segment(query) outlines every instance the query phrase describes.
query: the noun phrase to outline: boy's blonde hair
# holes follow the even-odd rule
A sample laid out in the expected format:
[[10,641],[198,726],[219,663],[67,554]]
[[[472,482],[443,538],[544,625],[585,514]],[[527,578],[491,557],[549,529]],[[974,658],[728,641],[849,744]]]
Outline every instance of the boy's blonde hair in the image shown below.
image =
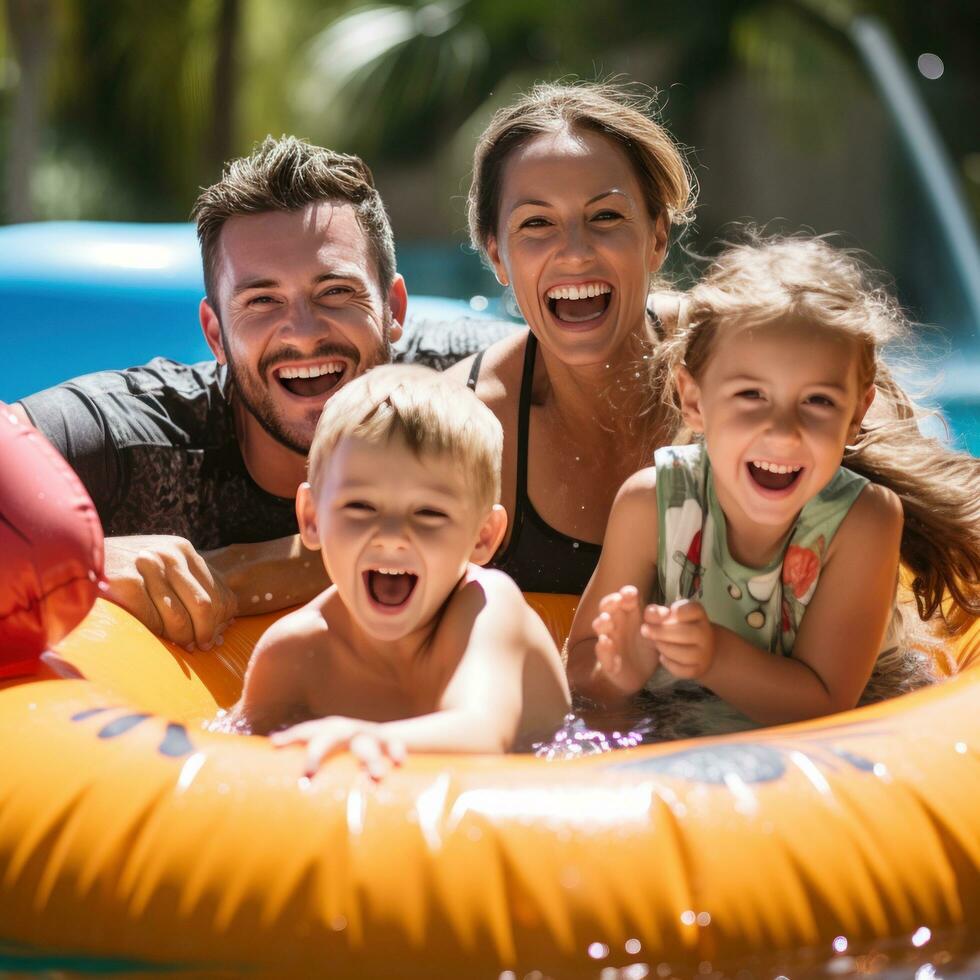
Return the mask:
[[946,589],[963,609],[980,614],[980,461],[922,435],[917,421],[924,413],[898,384],[882,358],[882,346],[909,333],[909,323],[892,296],[859,258],[816,237],[764,238],[750,231],[748,243],[727,248],[711,265],[699,283],[681,298],[681,310],[676,329],[657,352],[660,389],[675,417],[675,441],[690,441],[692,434],[684,426],[672,380],[678,367],[684,365],[697,380],[703,375],[719,332],[751,325],[798,322],[854,338],[861,391],[873,384],[877,395],[853,444],[845,447],[843,465],[895,492],[903,503],[905,521],[901,550],[903,560],[913,574],[912,587],[922,619],[937,612]]
[[329,400],[318,423],[309,454],[308,467],[309,480],[315,491],[332,452],[342,439],[352,436],[377,445],[386,445],[395,437],[401,438],[416,456],[442,455],[451,457],[463,473],[473,497],[481,507],[489,508],[499,501],[503,433],[499,421],[471,390],[426,367],[403,365],[383,365],[375,368],[350,382]]

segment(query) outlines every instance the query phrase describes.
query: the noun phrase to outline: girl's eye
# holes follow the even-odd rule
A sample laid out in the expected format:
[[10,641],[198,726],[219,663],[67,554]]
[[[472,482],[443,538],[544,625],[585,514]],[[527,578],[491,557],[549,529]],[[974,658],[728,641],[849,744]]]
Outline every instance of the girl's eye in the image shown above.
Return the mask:
[[736,393],[736,397],[751,400],[759,400],[762,396],[761,392],[757,389],[745,389]]
[[813,395],[808,398],[808,402],[811,404],[815,404],[822,407],[827,407],[834,408],[836,403],[830,397],[823,395]]

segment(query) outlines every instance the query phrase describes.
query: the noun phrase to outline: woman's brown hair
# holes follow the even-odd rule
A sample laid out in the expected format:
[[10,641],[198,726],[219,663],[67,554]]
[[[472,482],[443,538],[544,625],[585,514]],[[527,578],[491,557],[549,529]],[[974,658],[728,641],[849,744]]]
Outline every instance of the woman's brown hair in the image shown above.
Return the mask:
[[642,186],[648,212],[654,221],[665,213],[669,226],[688,223],[694,208],[694,183],[682,153],[666,129],[653,118],[654,97],[641,95],[625,86],[612,83],[570,82],[537,83],[531,90],[495,114],[479,140],[474,153],[472,181],[468,197],[469,231],[474,247],[485,252],[489,237],[496,234],[503,167],[511,154],[537,136],[561,128],[589,130],[606,136],[625,151]]

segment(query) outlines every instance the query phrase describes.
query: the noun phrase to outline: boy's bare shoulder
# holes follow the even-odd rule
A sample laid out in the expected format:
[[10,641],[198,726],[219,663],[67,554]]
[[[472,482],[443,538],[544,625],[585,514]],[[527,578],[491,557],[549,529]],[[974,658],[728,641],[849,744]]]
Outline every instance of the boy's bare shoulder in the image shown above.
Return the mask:
[[293,649],[304,651],[328,643],[329,627],[323,611],[322,596],[318,597],[305,605],[279,618],[268,627],[257,644],[255,652],[257,656],[270,654],[276,656],[288,655]]

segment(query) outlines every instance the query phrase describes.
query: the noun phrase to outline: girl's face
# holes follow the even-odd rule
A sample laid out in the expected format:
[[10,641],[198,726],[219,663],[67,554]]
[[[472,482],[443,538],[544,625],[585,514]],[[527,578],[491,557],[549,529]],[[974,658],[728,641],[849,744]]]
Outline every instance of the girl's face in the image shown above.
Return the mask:
[[677,379],[685,419],[695,430],[703,433],[714,475],[717,498],[729,521],[743,527],[789,528],[803,506],[823,489],[840,466],[846,442],[856,436],[874,394],[874,387],[863,387],[858,376],[858,341],[802,322],[777,322],[761,325],[723,328],[718,332],[702,376],[697,381],[682,367]]
[[650,275],[660,268],[666,252],[667,220],[654,221],[649,214],[639,181],[628,157],[613,141],[595,132],[562,129],[538,136],[511,154],[503,166],[497,232],[488,242],[488,253],[500,282],[511,285],[523,316],[542,344],[566,364],[581,366],[607,363],[628,337],[643,327]]

